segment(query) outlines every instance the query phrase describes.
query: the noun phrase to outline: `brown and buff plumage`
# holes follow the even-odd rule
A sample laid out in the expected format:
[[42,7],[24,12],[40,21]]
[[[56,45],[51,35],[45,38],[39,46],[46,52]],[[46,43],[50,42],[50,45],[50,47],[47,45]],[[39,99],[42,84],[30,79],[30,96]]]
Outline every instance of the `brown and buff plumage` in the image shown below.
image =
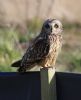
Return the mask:
[[15,67],[19,67],[18,71],[21,72],[26,72],[27,69],[30,69],[36,65],[38,65],[44,67],[53,67],[55,64],[58,54],[62,44],[62,37],[61,33],[62,29],[62,25],[60,21],[55,19],[49,19],[45,21],[42,27],[42,29],[40,33],[29,46],[26,52],[22,58],[22,59],[18,61],[13,63],[12,66]]

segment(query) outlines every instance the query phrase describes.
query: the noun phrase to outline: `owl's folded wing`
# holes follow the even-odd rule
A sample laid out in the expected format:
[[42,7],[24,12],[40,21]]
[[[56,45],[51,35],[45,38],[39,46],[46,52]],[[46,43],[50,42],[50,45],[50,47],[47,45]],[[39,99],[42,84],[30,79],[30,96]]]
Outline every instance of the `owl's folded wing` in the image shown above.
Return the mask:
[[27,63],[34,63],[41,60],[45,58],[49,52],[49,50],[50,46],[48,41],[47,40],[47,39],[40,38],[36,40],[32,45],[32,46],[29,47],[23,57],[21,61],[21,66],[27,65]]

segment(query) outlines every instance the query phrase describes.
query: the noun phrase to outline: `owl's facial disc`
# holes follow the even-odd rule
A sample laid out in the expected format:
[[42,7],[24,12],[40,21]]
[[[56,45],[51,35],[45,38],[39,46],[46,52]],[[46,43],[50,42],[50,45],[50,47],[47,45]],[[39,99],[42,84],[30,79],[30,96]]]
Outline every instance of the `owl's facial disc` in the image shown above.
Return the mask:
[[54,20],[51,22],[52,30],[53,35],[54,34],[58,34],[62,32],[63,28],[62,27],[62,23],[58,20]]
[[46,20],[43,27],[44,27],[44,31],[48,34],[58,34],[62,32],[62,24],[59,20],[53,19],[49,19],[47,20]]
[[52,25],[51,27],[50,23],[46,23],[45,25],[45,29],[46,33],[50,34],[48,33],[52,32]]

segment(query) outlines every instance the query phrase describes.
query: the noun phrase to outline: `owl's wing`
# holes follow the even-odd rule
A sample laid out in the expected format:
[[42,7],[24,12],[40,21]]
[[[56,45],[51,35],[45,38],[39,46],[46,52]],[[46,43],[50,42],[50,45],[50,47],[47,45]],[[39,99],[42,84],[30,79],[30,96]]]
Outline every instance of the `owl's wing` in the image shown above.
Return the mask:
[[21,61],[21,66],[25,66],[30,63],[33,64],[31,63],[36,63],[36,62],[41,60],[46,57],[49,52],[50,45],[49,44],[48,40],[43,38],[39,38],[35,41],[34,42],[29,48],[28,48]]

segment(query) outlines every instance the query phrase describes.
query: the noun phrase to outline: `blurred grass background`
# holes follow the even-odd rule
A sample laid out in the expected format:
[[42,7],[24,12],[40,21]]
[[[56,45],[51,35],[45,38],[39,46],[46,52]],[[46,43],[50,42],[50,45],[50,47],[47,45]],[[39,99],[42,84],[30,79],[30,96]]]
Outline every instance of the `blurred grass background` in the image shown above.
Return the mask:
[[[45,1],[37,0],[23,0],[23,2],[18,0],[12,0],[12,3],[10,0],[6,0],[6,2],[4,2],[4,0],[0,2],[0,42],[0,71],[4,72],[5,71],[11,72],[18,70],[15,68],[10,67],[11,63],[17,60],[22,57],[28,46],[30,41],[37,35],[38,35],[41,29],[42,24],[44,20],[51,17],[52,18],[56,18],[61,20],[63,24],[64,30],[62,34],[63,34],[63,46],[58,58],[56,64],[57,71],[61,71],[76,72],[81,72],[81,19],[81,12],[79,8],[81,7],[81,5],[80,0],[77,3],[77,0],[70,1],[70,0],[67,1],[63,0],[52,0],[48,1],[44,0]],[[77,5],[75,4],[78,3]],[[34,69],[37,70],[39,69]],[[69,10],[68,8],[69,6]]]

